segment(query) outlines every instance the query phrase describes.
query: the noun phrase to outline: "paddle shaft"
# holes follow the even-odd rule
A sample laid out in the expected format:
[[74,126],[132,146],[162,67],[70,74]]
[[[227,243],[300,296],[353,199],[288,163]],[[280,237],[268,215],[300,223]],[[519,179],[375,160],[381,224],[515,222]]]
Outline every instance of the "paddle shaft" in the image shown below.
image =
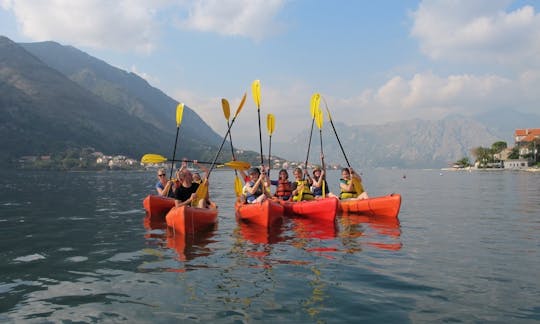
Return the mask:
[[[310,133],[308,144],[307,156],[306,157],[305,163],[304,165],[307,170],[307,166],[309,157],[310,148],[312,139],[312,137],[313,128],[315,120],[313,117],[312,121]],[[305,177],[305,173],[303,176],[303,180]]]
[[[232,135],[230,131],[229,133],[229,137],[231,152],[232,157],[234,161],[236,160],[235,153],[234,154],[234,149],[232,141]],[[235,172],[235,176],[238,176],[238,173],[236,169],[233,171]],[[231,126],[230,125],[228,118],[227,121],[227,127]]]
[[267,174],[269,178],[270,177],[271,161],[271,142],[272,136],[270,133],[269,138],[269,146],[268,163],[268,170]]
[[264,164],[263,150],[262,143],[262,135],[261,124],[260,113],[260,109],[258,109],[258,114],[259,132],[260,148],[261,166]]
[[219,148],[212,163],[207,175],[207,178],[209,178],[211,172],[216,164],[216,162],[223,148],[225,142],[227,138],[230,134],[231,127],[232,127],[234,123],[239,112],[238,110],[228,127],[227,131]]
[[177,127],[176,137],[174,146],[173,155],[173,159],[171,160],[171,164],[170,177],[168,178],[172,178],[173,171],[174,167],[175,157],[177,145],[178,138],[179,132],[179,124]]

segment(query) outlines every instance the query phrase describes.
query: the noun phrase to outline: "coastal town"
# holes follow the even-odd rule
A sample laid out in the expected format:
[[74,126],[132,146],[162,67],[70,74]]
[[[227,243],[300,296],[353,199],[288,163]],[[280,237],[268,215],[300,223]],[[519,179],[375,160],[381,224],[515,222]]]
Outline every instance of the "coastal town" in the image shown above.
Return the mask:
[[470,163],[468,158],[464,158],[452,164],[451,168],[443,168],[443,170],[471,170],[475,169],[488,170],[519,170],[535,172],[540,171],[539,163],[540,137],[540,128],[529,128],[525,129],[516,129],[514,133],[514,146],[509,147],[506,142],[499,141],[494,143],[490,148],[478,147],[471,150],[472,155],[476,158],[475,163]]

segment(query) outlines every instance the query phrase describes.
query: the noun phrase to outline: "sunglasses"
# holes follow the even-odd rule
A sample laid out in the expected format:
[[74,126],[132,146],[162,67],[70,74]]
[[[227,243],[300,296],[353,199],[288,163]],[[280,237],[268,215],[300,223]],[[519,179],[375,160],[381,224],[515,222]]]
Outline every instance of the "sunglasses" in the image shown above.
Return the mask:
[[160,174],[157,176],[161,177],[166,175],[165,174]]

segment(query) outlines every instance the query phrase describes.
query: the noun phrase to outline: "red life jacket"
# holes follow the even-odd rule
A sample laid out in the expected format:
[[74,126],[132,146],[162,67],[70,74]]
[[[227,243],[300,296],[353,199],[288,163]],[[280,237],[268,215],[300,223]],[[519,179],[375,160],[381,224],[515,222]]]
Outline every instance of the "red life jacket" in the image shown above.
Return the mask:
[[280,198],[285,197],[290,197],[292,193],[292,190],[290,181],[286,180],[278,180],[278,185],[275,194],[275,196]]

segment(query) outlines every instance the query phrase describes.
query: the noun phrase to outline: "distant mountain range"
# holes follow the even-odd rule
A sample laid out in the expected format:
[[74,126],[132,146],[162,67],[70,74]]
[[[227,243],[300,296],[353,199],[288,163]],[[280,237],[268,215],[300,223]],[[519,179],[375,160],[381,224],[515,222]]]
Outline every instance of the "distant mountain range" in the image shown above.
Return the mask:
[[[0,36],[0,148],[3,152],[0,162],[12,160],[24,155],[46,154],[72,148],[92,147],[107,154],[121,154],[136,157],[150,152],[171,156],[176,132],[175,113],[177,102],[135,74],[118,69],[73,47],[51,42],[17,44],[5,37]],[[478,146],[488,147],[496,141],[502,140],[513,146],[513,133],[516,128],[540,128],[540,115],[524,114],[512,109],[484,113],[473,117],[451,116],[438,121],[410,120],[382,125],[348,125],[336,122],[337,131],[351,164],[356,167],[443,167],[470,154],[471,149]],[[186,106],[180,130],[180,142],[177,155],[201,159],[212,158],[222,139],[190,108]],[[305,161],[309,129],[302,131],[288,143],[273,143],[272,152],[289,160]],[[323,148],[327,162],[346,164],[329,122],[325,124],[323,130]],[[309,161],[318,162],[320,149],[318,131],[314,134]],[[252,157],[257,153],[249,152]]]
[[[477,146],[490,147],[495,141],[506,141],[509,146],[514,146],[513,135],[516,128],[540,128],[540,115],[526,114],[511,109],[488,112],[471,117],[457,115],[449,116],[441,120],[431,121],[417,119],[379,125],[361,125],[349,126],[339,122],[335,122],[337,132],[348,159],[353,167],[391,167],[414,168],[438,168],[445,167],[464,157],[472,158],[470,151]],[[299,151],[298,147],[308,147],[309,128],[299,133],[291,142],[273,144],[276,153],[295,160],[304,161],[306,157],[307,149]],[[325,157],[325,162],[347,165],[331,126],[325,123],[323,130],[323,149]],[[319,163],[320,149],[319,131],[315,131],[312,139],[310,159],[313,163]]]

